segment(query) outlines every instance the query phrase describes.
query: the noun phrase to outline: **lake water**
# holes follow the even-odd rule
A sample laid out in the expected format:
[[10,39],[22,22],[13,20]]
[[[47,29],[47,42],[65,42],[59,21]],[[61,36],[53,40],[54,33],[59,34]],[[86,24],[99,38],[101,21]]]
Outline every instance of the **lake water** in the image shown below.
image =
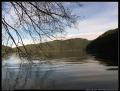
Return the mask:
[[89,89],[118,89],[118,66],[107,66],[106,63],[102,62],[97,59],[97,60],[93,57],[88,56],[87,58],[77,57],[62,58],[56,59],[41,59],[41,61],[37,60],[32,60],[32,65],[30,65],[26,59],[21,59],[18,57],[14,55],[12,55],[7,58],[2,60],[2,89],[6,90],[13,89]]

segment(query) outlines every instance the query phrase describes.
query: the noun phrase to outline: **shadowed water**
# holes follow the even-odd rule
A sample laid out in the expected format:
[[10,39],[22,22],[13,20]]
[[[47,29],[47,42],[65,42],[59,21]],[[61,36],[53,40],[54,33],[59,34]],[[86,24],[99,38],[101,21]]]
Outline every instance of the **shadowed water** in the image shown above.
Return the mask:
[[[15,55],[12,55],[2,61],[2,89],[8,90],[9,89],[118,89],[118,66],[107,66],[105,62],[105,64],[97,59],[96,59],[93,57],[89,56],[85,58],[79,57],[60,58],[58,59],[45,59],[40,61],[38,60],[32,60],[33,62],[31,66],[30,65],[26,59],[21,59]],[[20,68],[21,65],[21,70]]]

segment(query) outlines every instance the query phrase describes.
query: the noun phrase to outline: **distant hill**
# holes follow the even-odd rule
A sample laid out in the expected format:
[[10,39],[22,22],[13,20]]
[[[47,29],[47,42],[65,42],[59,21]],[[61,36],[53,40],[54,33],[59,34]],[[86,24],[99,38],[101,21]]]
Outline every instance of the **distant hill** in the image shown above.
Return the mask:
[[[29,55],[36,56],[44,56],[49,58],[56,57],[64,57],[77,56],[84,55],[85,51],[85,49],[87,45],[89,42],[88,40],[79,38],[73,38],[75,39],[61,40],[56,40],[49,42],[41,43],[37,44],[33,44],[27,45],[25,47],[27,51],[29,54]],[[25,55],[25,50],[23,46],[19,47],[24,53]],[[15,51],[18,49],[14,48],[14,52]]]
[[118,28],[116,29],[110,30],[106,32],[100,36],[96,39],[90,42],[87,47],[86,49],[88,53],[95,55],[98,57],[107,59],[114,60],[117,64],[118,60],[118,30],[119,32]]
[[2,45],[2,56],[4,56],[14,51],[13,50],[11,47],[10,47]]

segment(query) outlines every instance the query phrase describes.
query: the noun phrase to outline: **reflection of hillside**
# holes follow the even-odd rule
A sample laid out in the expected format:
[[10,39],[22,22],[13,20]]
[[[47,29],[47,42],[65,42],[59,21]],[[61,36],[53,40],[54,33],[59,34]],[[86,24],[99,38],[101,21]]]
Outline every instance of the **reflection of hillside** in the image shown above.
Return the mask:
[[110,30],[106,32],[102,35],[96,39],[94,40],[89,44],[88,45],[86,49],[89,54],[92,54],[96,56],[96,58],[99,58],[111,60],[112,64],[114,65],[118,65],[118,27],[117,29],[111,30]]
[[97,60],[102,64],[108,66],[114,66],[118,65],[118,61],[107,59],[98,57],[97,55],[95,58]]

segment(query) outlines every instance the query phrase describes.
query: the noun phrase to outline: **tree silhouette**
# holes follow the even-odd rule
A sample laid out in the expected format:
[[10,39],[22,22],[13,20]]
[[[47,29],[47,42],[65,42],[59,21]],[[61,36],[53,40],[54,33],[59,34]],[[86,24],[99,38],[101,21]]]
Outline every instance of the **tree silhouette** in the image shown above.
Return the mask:
[[[34,44],[37,38],[38,41],[39,40],[40,43],[44,37],[47,37],[52,40],[56,38],[55,37],[54,35],[57,33],[63,33],[66,26],[67,27],[71,27],[76,22],[77,16],[73,15],[71,12],[70,8],[66,7],[65,2],[2,2],[2,41],[7,41],[6,43],[10,42],[9,41],[16,46],[18,53],[21,51],[21,52],[23,51],[18,48],[19,44],[21,44],[24,48],[26,50],[26,54],[28,54],[23,41],[23,36],[29,35],[33,41]],[[17,38],[16,40],[15,36],[16,34]],[[78,5],[79,5],[81,6],[82,5],[78,3]],[[14,33],[10,32],[13,31]]]
[[[2,2],[2,44],[6,45],[6,46],[11,43],[11,47],[14,44],[16,47],[16,53],[18,53],[19,57],[20,55],[21,51],[23,55],[26,55],[28,60],[29,64],[25,66],[26,70],[25,80],[25,84],[27,82],[27,78],[29,74],[29,71],[31,67],[32,63],[32,61],[30,53],[26,48],[23,40],[24,40],[25,37],[29,36],[33,41],[34,44],[36,41],[36,39],[40,41],[38,42],[41,43],[43,39],[44,38],[48,38],[52,40],[56,38],[55,35],[55,34],[64,32],[65,27],[70,27],[75,24],[76,21],[78,17],[72,14],[70,8],[66,7],[65,2]],[[23,61],[19,66],[19,71],[16,77],[15,76],[14,84],[8,85],[9,81],[6,81],[4,85],[3,84],[3,89],[17,89],[16,88],[19,83],[19,80],[21,80],[19,76],[20,75],[22,71],[21,71],[24,65]],[[24,51],[20,49],[19,44],[23,45]],[[42,51],[41,46],[39,46],[39,50],[43,52],[44,55],[44,50]],[[78,3],[78,5],[79,5],[81,6],[82,5]],[[4,88],[4,86],[8,86],[6,87]],[[24,86],[26,85],[24,84],[23,84]],[[11,72],[6,72],[9,73]]]

